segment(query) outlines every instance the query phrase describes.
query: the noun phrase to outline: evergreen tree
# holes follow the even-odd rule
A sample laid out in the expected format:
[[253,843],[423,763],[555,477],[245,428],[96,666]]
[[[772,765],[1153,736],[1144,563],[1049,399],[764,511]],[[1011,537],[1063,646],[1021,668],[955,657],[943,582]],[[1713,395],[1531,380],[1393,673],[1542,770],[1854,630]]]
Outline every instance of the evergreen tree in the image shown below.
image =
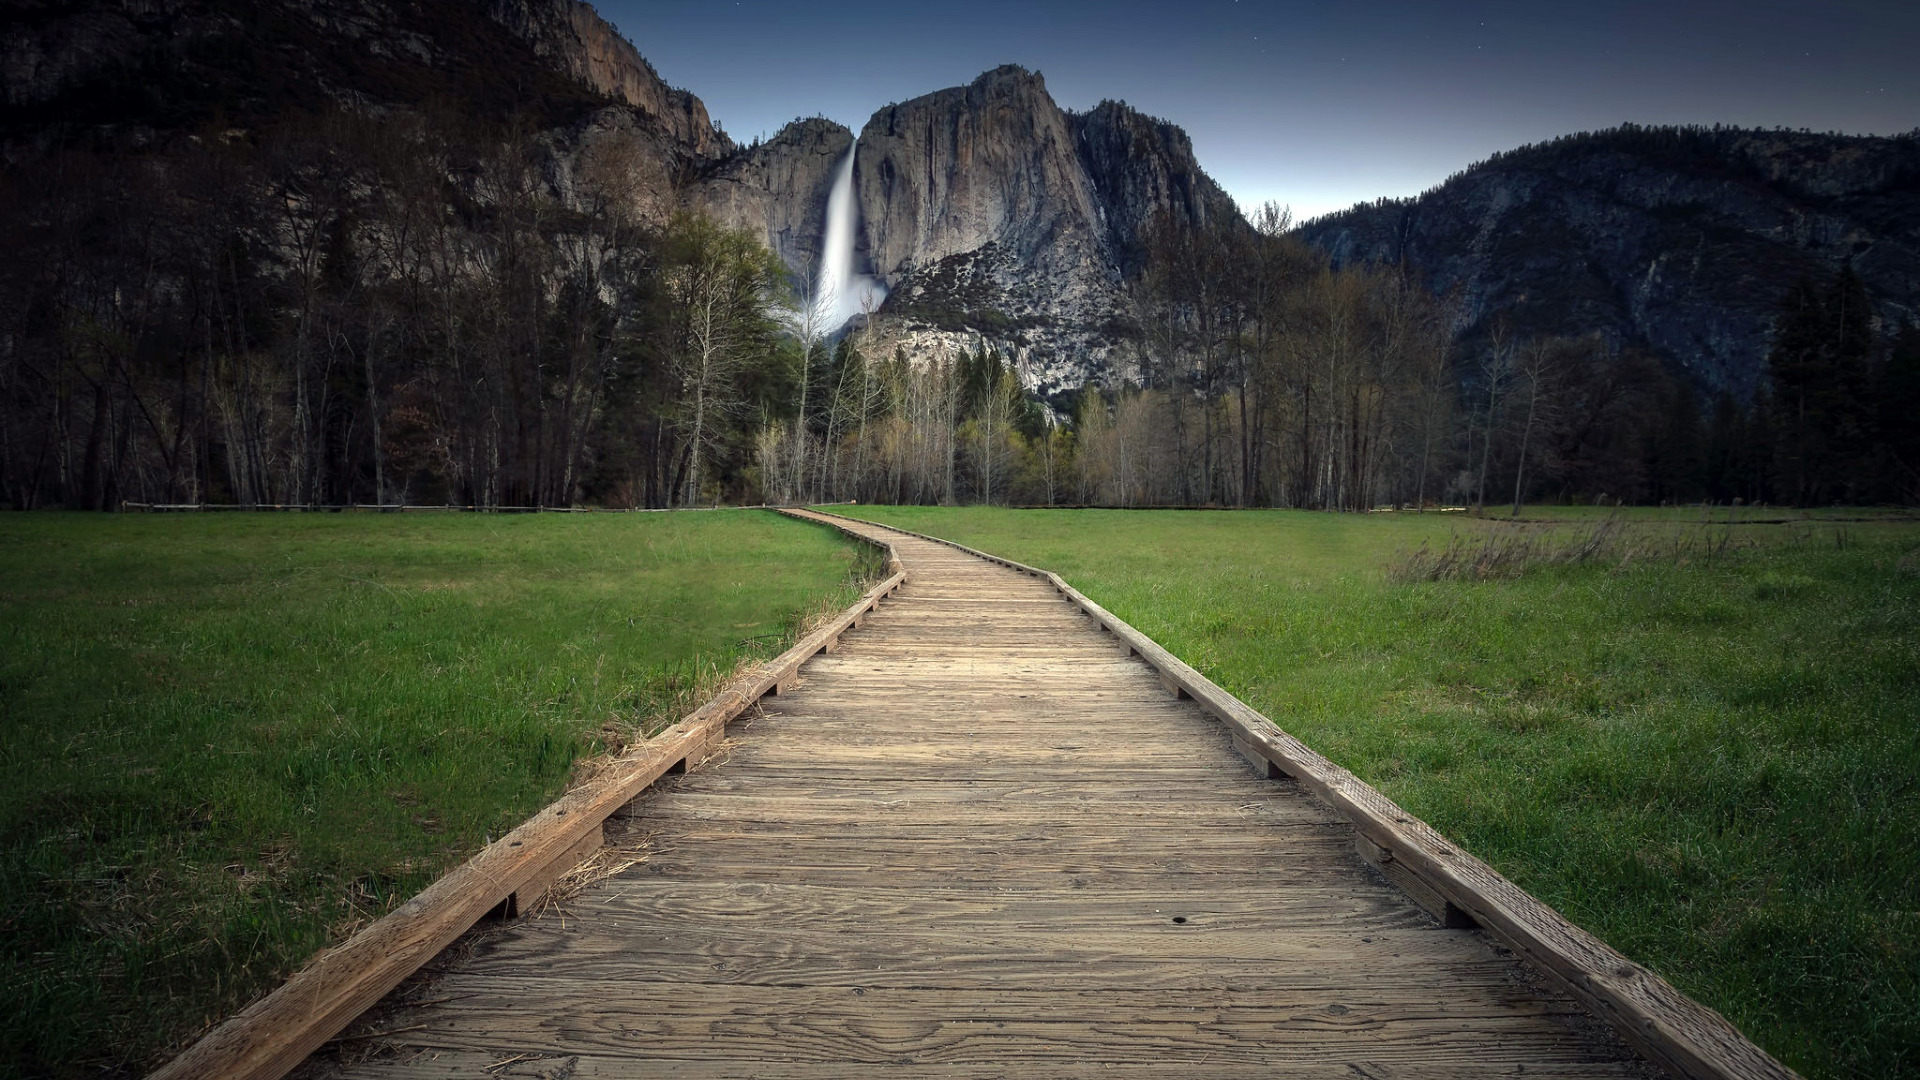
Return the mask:
[[1698,399],[1690,384],[1680,383],[1674,387],[1663,422],[1651,432],[1648,447],[1647,478],[1653,500],[1660,503],[1689,501],[1698,497],[1703,489],[1704,457]]
[[1909,323],[1901,332],[1879,373],[1875,396],[1878,406],[1878,445],[1876,457],[1879,497],[1910,503],[1920,502],[1920,325]]
[[1830,289],[1822,290],[1805,277],[1789,290],[1782,307],[1768,359],[1768,376],[1774,393],[1783,494],[1802,506],[1866,496],[1870,484],[1871,411],[1865,398],[1873,343],[1869,302],[1859,278],[1848,267]]
[[1703,459],[1703,483],[1707,499],[1726,504],[1736,498],[1746,498],[1748,493],[1744,488],[1744,460],[1747,441],[1747,418],[1731,394],[1723,392],[1716,397],[1711,418],[1708,422]]

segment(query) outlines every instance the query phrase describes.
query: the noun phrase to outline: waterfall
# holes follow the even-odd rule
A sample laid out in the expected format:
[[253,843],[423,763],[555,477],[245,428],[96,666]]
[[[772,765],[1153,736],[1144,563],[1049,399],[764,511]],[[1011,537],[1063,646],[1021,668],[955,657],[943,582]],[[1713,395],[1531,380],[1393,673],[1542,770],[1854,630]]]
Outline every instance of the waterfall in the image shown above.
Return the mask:
[[866,308],[877,308],[887,295],[886,286],[871,276],[859,273],[855,267],[855,243],[859,221],[859,207],[853,184],[856,144],[847,151],[838,169],[828,198],[819,272],[813,299],[815,331],[823,335],[833,334]]

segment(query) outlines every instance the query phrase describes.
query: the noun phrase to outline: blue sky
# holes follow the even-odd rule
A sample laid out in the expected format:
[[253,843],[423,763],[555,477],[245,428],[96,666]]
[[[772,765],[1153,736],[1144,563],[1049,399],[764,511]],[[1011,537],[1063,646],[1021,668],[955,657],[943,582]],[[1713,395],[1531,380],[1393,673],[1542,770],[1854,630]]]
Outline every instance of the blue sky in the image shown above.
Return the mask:
[[671,83],[697,93],[728,132],[741,141],[771,134],[796,116],[826,115],[856,130],[882,105],[969,81],[983,70],[1011,61],[1042,72],[1056,101],[1076,111],[1113,97],[1187,129],[1203,167],[1244,205],[1278,200],[1303,218],[1376,197],[1414,194],[1495,151],[1577,130],[1637,123],[1715,123],[1893,134],[1920,128],[1920,3],[1596,2],[1580,4],[1345,2],[1255,3],[1250,0],[1095,3],[992,0],[925,5],[767,3],[760,0],[600,0],[598,6]]

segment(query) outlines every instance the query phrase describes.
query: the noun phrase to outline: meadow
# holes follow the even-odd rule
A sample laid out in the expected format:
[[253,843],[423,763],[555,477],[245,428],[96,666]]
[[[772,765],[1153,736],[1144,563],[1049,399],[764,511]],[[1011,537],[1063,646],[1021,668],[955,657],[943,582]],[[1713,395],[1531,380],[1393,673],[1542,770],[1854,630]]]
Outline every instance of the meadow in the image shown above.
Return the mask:
[[810,614],[850,603],[873,558],[834,532],[752,510],[667,514],[567,515],[0,515],[0,890],[11,899],[0,917],[0,1074],[71,1076],[144,1071],[171,1047],[280,981],[310,955],[411,896],[438,875],[560,794],[576,761],[632,741],[702,696],[743,659],[776,654]]
[[1920,1070],[1920,522],[1904,514],[1861,512],[1646,510],[1611,513],[1528,508],[1520,524],[1455,515],[859,507],[831,509],[939,536],[1057,572],[1087,594],[1582,925],[1724,1014],[1770,1052],[1811,1078],[1898,1077]]

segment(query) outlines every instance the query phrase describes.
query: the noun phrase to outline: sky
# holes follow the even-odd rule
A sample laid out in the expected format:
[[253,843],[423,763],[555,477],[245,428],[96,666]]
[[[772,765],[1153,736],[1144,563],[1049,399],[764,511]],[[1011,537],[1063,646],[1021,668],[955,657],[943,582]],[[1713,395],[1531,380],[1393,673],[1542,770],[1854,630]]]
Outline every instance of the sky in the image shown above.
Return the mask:
[[955,0],[929,5],[771,3],[764,0],[598,0],[597,5],[670,83],[696,93],[728,133],[741,143],[772,134],[796,117],[823,115],[858,131],[875,109],[968,81],[989,68],[1012,62],[1040,72],[1057,103],[1076,112],[1113,98],[1186,129],[1202,167],[1247,209],[1275,200],[1303,220],[1362,201],[1414,195],[1494,152],[1572,132],[1635,124],[1697,123],[1892,134],[1920,129],[1920,2],[1671,0],[1667,2],[1465,3],[1352,2]]

